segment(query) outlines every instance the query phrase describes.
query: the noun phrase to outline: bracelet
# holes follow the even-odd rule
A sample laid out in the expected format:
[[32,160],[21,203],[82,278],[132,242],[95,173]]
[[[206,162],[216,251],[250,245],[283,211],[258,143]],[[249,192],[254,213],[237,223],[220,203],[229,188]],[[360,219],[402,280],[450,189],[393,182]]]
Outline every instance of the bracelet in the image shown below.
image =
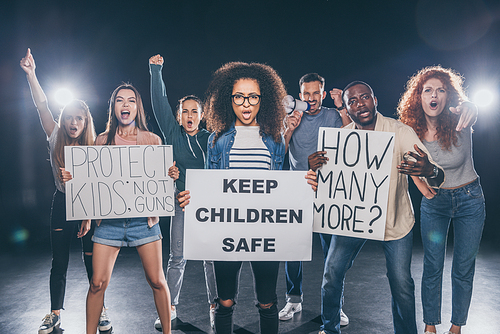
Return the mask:
[[430,178],[434,179],[435,178],[438,176],[439,172],[439,171],[438,167],[434,165],[433,168],[433,175],[428,178]]

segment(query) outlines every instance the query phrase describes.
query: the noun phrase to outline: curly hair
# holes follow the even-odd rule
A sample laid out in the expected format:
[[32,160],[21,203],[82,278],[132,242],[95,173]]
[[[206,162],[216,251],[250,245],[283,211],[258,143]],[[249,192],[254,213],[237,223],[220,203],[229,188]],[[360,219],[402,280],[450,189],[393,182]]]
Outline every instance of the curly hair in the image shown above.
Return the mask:
[[422,69],[411,77],[406,85],[406,90],[403,94],[398,104],[397,111],[400,121],[414,129],[420,139],[423,140],[424,136],[428,129],[424,112],[422,106],[422,102],[421,95],[423,90],[423,86],[430,78],[436,78],[442,82],[447,92],[447,100],[445,108],[438,117],[437,137],[440,145],[443,149],[450,150],[452,144],[457,146],[457,134],[455,128],[459,120],[459,116],[449,111],[449,107],[458,105],[467,100],[463,87],[463,77],[452,69],[444,68],[438,65],[426,67]]
[[281,142],[282,121],[286,113],[282,104],[282,100],[286,93],[284,85],[280,77],[274,69],[267,65],[258,63],[230,62],[225,64],[214,73],[214,76],[207,90],[204,109],[206,113],[206,121],[208,130],[215,133],[213,144],[221,134],[229,130],[230,126],[235,122],[236,116],[233,110],[232,101],[231,97],[234,84],[241,79],[253,79],[257,81],[261,92],[260,108],[256,118],[257,123],[260,127],[260,133],[269,135],[277,142]]
[[121,90],[131,90],[135,93],[137,108],[137,115],[135,119],[135,126],[139,129],[144,131],[148,131],[147,124],[146,115],[144,109],[141,96],[139,92],[132,84],[126,83],[121,83],[113,92],[109,100],[108,117],[108,121],[106,125],[106,129],[104,133],[106,134],[106,145],[113,145],[115,136],[119,123],[119,122],[115,114],[115,106],[117,95]]

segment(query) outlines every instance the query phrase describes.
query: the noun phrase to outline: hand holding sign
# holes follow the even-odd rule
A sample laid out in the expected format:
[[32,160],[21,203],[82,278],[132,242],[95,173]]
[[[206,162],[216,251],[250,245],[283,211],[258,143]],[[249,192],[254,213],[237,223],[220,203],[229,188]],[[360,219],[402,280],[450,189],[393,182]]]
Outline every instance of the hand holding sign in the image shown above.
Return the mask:
[[171,177],[173,181],[176,181],[179,177],[179,170],[177,166],[175,166],[176,162],[174,161],[172,166],[170,168],[169,166],[168,175],[169,176]]
[[307,173],[305,177],[307,179],[307,183],[310,185],[311,185],[313,191],[316,191],[317,189],[317,185],[318,185],[316,172],[310,169]]
[[189,204],[190,195],[190,191],[188,190],[184,190],[178,194],[176,198],[179,202],[179,206],[185,211],[185,206]]
[[309,168],[315,171],[323,165],[326,164],[329,159],[324,155],[328,152],[324,151],[318,151],[308,156],[308,160]]
[[65,183],[71,180],[72,178],[72,176],[70,172],[65,170],[65,168],[61,168],[60,166],[60,170],[61,172],[60,177],[63,183]]

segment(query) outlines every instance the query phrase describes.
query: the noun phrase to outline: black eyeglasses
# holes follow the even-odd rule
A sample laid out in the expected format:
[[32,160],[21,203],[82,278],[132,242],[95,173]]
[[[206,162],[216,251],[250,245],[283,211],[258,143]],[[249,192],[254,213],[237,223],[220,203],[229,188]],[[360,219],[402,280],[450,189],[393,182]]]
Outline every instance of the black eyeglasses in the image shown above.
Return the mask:
[[231,96],[234,103],[234,104],[239,106],[244,104],[245,100],[248,100],[249,104],[253,106],[257,105],[260,101],[260,95],[256,95],[256,94],[248,96],[244,96],[240,94],[235,94]]

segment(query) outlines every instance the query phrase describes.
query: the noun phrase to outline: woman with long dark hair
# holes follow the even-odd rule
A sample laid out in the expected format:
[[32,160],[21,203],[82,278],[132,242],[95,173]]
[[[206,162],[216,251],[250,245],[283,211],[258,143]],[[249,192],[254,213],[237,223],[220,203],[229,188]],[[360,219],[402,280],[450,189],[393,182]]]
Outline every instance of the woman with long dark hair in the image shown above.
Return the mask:
[[[87,321],[87,334],[95,334],[99,316],[99,310],[102,306],[104,293],[109,283],[114,265],[121,246],[136,247],[142,263],[146,278],[153,291],[155,304],[164,332],[170,333],[170,295],[163,270],[162,259],[162,237],[159,225],[159,217],[142,217],[140,218],[126,218],[104,219],[96,226],[93,238],[94,243],[93,254],[93,275],[87,297],[86,317]],[[140,94],[135,87],[129,84],[122,84],[115,89],[111,96],[109,106],[109,116],[106,131],[98,136],[95,145],[161,145],[161,138],[147,129],[146,118]],[[169,169],[168,175],[175,179],[178,175],[178,170],[174,166]]]

